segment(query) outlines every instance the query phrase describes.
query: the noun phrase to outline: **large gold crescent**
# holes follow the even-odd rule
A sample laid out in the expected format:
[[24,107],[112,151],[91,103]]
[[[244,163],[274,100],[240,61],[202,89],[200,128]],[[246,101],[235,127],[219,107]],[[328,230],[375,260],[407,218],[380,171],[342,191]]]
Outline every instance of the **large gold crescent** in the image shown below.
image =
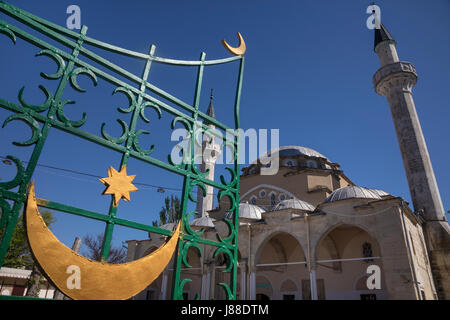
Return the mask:
[[[121,264],[110,264],[91,260],[76,253],[59,241],[46,225],[38,210],[35,196],[34,183],[32,183],[28,194],[28,198],[25,210],[26,231],[30,247],[35,258],[46,275],[57,288],[72,299],[91,300],[121,300],[130,298],[143,290],[158,277],[169,263],[176,247],[179,236],[181,221],[168,242],[149,255],[135,261]],[[79,272],[80,288],[68,288],[68,278],[72,276],[73,266],[78,267]]]
[[239,56],[243,56],[246,51],[246,45],[244,40],[242,36],[238,31],[237,34],[237,35],[239,39],[239,46],[236,48],[232,47],[224,40],[222,40],[222,43],[227,50],[234,55]]

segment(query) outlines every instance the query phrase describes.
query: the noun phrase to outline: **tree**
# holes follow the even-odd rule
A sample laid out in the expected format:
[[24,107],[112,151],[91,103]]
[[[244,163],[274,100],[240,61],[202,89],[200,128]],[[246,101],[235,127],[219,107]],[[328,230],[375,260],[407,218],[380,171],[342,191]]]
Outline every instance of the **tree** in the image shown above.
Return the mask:
[[159,213],[160,217],[159,221],[156,220],[152,222],[152,225],[156,227],[169,223],[173,223],[178,221],[179,220],[180,220],[182,214],[181,209],[181,203],[180,199],[176,196],[171,195],[171,197],[166,197],[165,200],[165,207],[164,205]]
[[[86,257],[96,261],[101,261],[102,257],[103,236],[99,233],[96,237],[89,235],[85,236],[83,240],[84,244],[87,246],[87,252],[84,253]],[[109,253],[107,262],[113,264],[117,264],[125,262],[126,258],[126,251],[124,247],[111,247]]]
[[[13,268],[24,268],[29,269],[33,267],[34,263],[29,246],[28,245],[25,229],[23,222],[23,215],[21,215],[18,220],[16,227],[12,236],[10,244],[4,260],[3,266]],[[50,227],[56,220],[52,212],[47,211],[43,211],[41,214],[47,226]],[[0,230],[0,238],[2,237],[4,230]]]
[[[33,259],[28,243],[26,235],[25,228],[23,221],[23,213],[19,219],[11,239],[9,247],[4,260],[3,266],[13,268],[23,268],[32,270],[30,277],[27,281],[27,296],[38,296],[43,279],[42,275]],[[57,220],[54,216],[52,212],[44,211],[41,214],[44,221],[48,227]],[[0,239],[2,236],[4,231],[0,229]]]

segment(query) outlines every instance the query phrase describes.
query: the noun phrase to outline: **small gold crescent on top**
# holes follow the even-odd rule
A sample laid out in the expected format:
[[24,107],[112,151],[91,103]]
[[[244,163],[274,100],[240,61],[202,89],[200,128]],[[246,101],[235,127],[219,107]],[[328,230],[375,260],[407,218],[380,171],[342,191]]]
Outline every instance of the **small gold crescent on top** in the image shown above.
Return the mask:
[[246,51],[246,45],[244,40],[242,36],[238,31],[237,34],[237,35],[239,39],[239,46],[236,48],[232,47],[224,40],[222,40],[222,43],[227,50],[232,54],[238,56],[243,56]]

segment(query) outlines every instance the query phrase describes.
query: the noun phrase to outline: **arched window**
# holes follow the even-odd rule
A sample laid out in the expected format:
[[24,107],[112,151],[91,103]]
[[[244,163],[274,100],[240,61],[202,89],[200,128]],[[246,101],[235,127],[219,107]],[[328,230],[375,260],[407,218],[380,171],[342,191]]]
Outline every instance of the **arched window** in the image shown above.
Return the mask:
[[312,160],[308,160],[306,164],[308,168],[317,168],[318,166],[316,161]]
[[254,205],[256,205],[257,197],[256,196],[252,196],[250,199],[250,203]]
[[284,194],[280,194],[278,198],[280,202],[281,201],[282,201],[286,199],[286,195]]
[[294,167],[296,164],[296,162],[292,160],[287,160],[285,163],[286,166],[290,167]]
[[276,204],[276,197],[275,193],[271,193],[270,198],[270,202],[272,207],[274,207]]
[[296,300],[299,298],[298,295],[298,290],[296,284],[291,280],[285,280],[281,286],[280,289],[281,296],[282,300]]
[[[363,257],[365,258],[369,258],[373,257],[373,253],[372,246],[369,242],[364,242],[362,245],[362,249]],[[373,261],[373,259],[367,259],[364,261],[369,262]]]
[[260,198],[264,198],[266,195],[266,191],[265,190],[261,190],[259,193]]

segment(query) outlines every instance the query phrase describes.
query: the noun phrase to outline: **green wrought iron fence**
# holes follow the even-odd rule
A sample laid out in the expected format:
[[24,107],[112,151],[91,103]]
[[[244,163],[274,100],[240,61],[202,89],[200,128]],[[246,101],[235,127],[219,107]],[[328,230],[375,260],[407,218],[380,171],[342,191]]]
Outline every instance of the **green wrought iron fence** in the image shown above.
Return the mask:
[[[3,129],[10,121],[19,120],[27,124],[32,129],[32,137],[26,141],[13,143],[17,146],[32,147],[30,159],[20,159],[11,154],[6,157],[18,168],[12,181],[0,182],[0,205],[1,209],[0,228],[4,230],[0,245],[0,267],[3,262],[22,208],[26,199],[27,187],[37,165],[50,130],[60,130],[121,154],[120,168],[133,158],[179,175],[183,176],[182,200],[182,229],[174,262],[172,299],[183,299],[183,286],[192,279],[187,278],[181,279],[181,267],[191,267],[186,260],[187,250],[195,246],[202,253],[202,244],[215,247],[214,256],[221,254],[227,255],[225,272],[229,273],[229,283],[219,283],[225,291],[227,299],[236,299],[238,243],[239,166],[238,162],[239,144],[239,109],[244,67],[244,56],[237,56],[216,60],[206,60],[206,54],[202,52],[199,61],[186,61],[162,58],[155,55],[155,48],[153,44],[148,53],[135,52],[87,37],[87,27],[83,25],[79,33],[64,28],[0,0],[0,12],[12,18],[17,22],[33,29],[39,33],[38,37],[13,24],[0,19],[0,32],[11,39],[14,44],[21,39],[40,49],[37,54],[51,57],[58,65],[57,73],[52,74],[40,73],[44,79],[58,81],[57,89],[53,93],[43,85],[38,85],[47,98],[42,105],[33,105],[26,102],[23,97],[24,88],[18,89],[18,103],[0,98],[0,107],[13,113],[3,121]],[[65,105],[73,102],[61,99],[68,84],[81,93],[86,91],[78,85],[77,78],[81,73],[90,77],[95,87],[101,79],[116,87],[115,92],[122,92],[129,98],[130,104],[127,109],[119,108],[119,112],[132,114],[129,124],[118,118],[124,132],[118,139],[107,134],[104,123],[95,135],[82,129],[88,115],[84,113],[82,119],[77,121],[68,118],[64,111]],[[149,122],[143,113],[146,107],[154,108],[160,114],[167,113],[173,116],[172,131],[177,123],[181,123],[189,133],[191,152],[185,153],[182,164],[174,164],[169,154],[167,163],[152,157],[153,147],[146,151],[137,142],[138,136],[149,132],[136,128],[139,121]],[[205,67],[234,62],[239,62],[234,105],[234,129],[198,110]],[[217,242],[203,237],[203,231],[194,231],[189,224],[189,219],[195,213],[187,211],[189,201],[196,202],[191,193],[194,186],[206,190],[205,184],[219,189],[218,201],[227,196],[231,204],[229,211],[233,214],[224,220],[230,232],[224,239],[217,234]],[[222,175],[219,182],[206,179],[206,173],[200,172],[195,163],[194,140],[199,134],[207,132],[217,134],[200,121],[206,121],[219,129],[231,133],[232,139],[226,143],[233,151],[233,165],[227,169],[232,174],[229,182]],[[108,214],[95,212],[47,200],[38,199],[38,206],[105,222],[102,256],[104,260],[108,258],[114,225],[170,236],[172,231],[116,217],[118,208],[111,199]],[[193,103],[189,104],[150,83],[147,79],[154,63],[197,68],[197,75]],[[108,52],[145,61],[145,66],[141,78],[86,48],[86,44]],[[45,36],[68,48],[71,53],[66,52],[45,41]],[[104,66],[105,71],[95,66]],[[130,84],[120,79],[127,79]],[[169,101],[173,106],[163,101]]]

